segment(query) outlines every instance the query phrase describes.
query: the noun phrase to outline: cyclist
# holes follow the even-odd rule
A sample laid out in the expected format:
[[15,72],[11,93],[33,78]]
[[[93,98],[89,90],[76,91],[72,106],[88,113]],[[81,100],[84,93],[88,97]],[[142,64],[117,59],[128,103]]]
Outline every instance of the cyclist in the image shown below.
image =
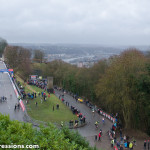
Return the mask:
[[95,112],[94,108],[92,109],[93,117],[95,116]]
[[103,116],[102,121],[104,125],[105,121],[104,117]]
[[98,123],[100,122],[96,121],[95,124],[96,130],[98,127]]

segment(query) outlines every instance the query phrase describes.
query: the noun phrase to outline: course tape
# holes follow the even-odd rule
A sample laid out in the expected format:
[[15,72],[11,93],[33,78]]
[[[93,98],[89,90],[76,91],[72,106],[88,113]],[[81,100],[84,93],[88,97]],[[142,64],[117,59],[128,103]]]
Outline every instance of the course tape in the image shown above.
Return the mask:
[[108,114],[102,111],[100,111],[100,114],[106,118],[110,120],[114,123],[115,122],[115,118],[112,117]]

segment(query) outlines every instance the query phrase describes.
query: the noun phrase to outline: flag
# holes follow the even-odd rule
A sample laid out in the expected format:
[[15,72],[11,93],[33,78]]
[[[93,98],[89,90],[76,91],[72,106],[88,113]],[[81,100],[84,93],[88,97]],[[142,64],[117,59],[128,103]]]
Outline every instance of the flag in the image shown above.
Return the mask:
[[25,107],[22,100],[21,101],[21,98],[19,102],[24,113],[25,110]]

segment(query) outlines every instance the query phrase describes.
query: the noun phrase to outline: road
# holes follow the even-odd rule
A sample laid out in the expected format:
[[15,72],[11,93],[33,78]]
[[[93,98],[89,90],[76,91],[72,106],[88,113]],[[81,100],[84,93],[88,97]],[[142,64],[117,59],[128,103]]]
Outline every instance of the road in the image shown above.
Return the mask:
[[[7,97],[7,102],[0,103],[0,112],[3,114],[9,114],[11,120],[16,120],[23,121],[23,118],[24,114],[21,109],[19,110],[14,111],[14,107],[17,102],[18,104],[18,101],[15,93],[11,82],[9,78],[8,73],[4,73],[0,72],[0,97],[4,96]],[[0,61],[0,69],[6,69],[3,63],[3,62]],[[11,99],[10,95],[11,93],[12,97]]]
[[[109,120],[105,119],[105,125],[102,124],[102,116],[97,113],[96,112],[94,118],[91,109],[84,104],[82,103],[76,102],[76,100],[71,96],[65,93],[64,98],[68,103],[69,101],[70,107],[71,105],[75,107],[79,110],[80,110],[82,114],[86,116],[87,125],[83,127],[76,129],[80,134],[88,140],[91,146],[95,146],[100,150],[115,150],[111,148],[110,140],[108,135],[107,132],[112,126],[112,122]],[[136,139],[137,143],[137,146],[133,148],[136,150],[142,150],[143,148],[143,140],[139,139]],[[95,141],[94,139],[96,134],[98,134],[100,128],[101,130],[102,128],[103,134],[101,138],[101,141]],[[97,121],[99,121],[100,122],[98,131],[95,129],[95,125],[93,124]],[[55,94],[58,98],[60,94],[64,94],[63,93],[57,90],[55,90]]]
[[[83,127],[76,129],[79,133],[89,141],[91,146],[95,146],[95,144],[97,148],[101,148],[103,150],[112,150],[110,146],[110,142],[109,137],[107,133],[107,132],[110,128],[112,126],[112,122],[106,119],[105,118],[105,123],[103,126],[102,121],[102,116],[97,113],[96,112],[94,118],[91,109],[88,107],[83,103],[76,102],[76,100],[71,96],[67,94],[65,94],[64,97],[65,101],[69,102],[70,107],[71,105],[75,107],[79,110],[80,110],[83,115],[85,115],[87,123],[87,125]],[[95,135],[98,134],[100,129],[102,129],[103,133],[103,135],[101,139],[101,141],[94,141]],[[62,94],[63,93],[55,89],[55,94],[58,98],[60,94]],[[99,128],[97,129],[95,129],[95,125],[94,125],[96,121],[99,121]]]

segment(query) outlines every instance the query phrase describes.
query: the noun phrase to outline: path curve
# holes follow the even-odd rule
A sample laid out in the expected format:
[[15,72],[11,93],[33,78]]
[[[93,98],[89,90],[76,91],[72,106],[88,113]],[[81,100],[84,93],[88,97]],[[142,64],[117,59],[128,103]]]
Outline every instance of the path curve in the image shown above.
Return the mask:
[[[80,134],[88,140],[91,146],[95,146],[95,144],[97,148],[101,148],[103,150],[112,150],[112,148],[110,146],[110,142],[108,134],[107,136],[107,131],[110,130],[111,127],[113,123],[110,120],[106,119],[105,120],[105,125],[102,124],[102,116],[97,113],[96,112],[94,118],[91,109],[83,103],[76,102],[76,100],[71,96],[67,94],[65,94],[64,97],[65,101],[69,102],[70,107],[71,105],[75,107],[79,110],[80,110],[83,115],[85,115],[87,123],[87,125],[83,127],[76,129]],[[100,129],[102,129],[103,133],[101,140],[102,141],[94,141],[94,138],[96,134],[98,134]],[[64,94],[61,91],[55,90],[55,94],[58,98],[60,94]],[[99,121],[99,127],[96,131],[94,123],[97,121]]]

